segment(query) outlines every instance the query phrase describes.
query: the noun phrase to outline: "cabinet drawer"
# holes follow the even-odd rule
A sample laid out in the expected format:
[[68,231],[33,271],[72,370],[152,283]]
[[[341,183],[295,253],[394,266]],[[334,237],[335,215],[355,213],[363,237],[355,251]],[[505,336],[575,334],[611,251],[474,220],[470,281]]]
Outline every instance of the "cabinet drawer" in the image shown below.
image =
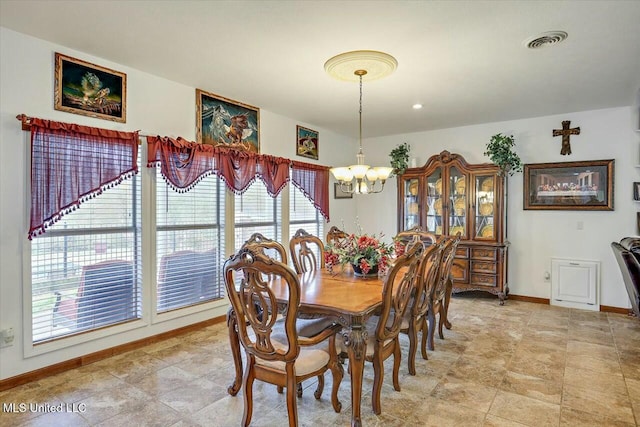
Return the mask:
[[456,250],[455,257],[458,258],[468,258],[469,256],[469,248],[467,247],[457,247]]
[[452,265],[451,270],[451,276],[454,281],[460,283],[469,283],[469,268],[468,260],[455,258]]
[[481,273],[496,274],[496,262],[483,261],[473,260],[471,262],[471,272],[476,273]]
[[471,273],[471,285],[477,285],[495,287],[497,284],[497,277],[494,275],[483,274],[479,274]]
[[496,260],[497,250],[494,248],[473,248],[471,251],[471,258],[476,259]]

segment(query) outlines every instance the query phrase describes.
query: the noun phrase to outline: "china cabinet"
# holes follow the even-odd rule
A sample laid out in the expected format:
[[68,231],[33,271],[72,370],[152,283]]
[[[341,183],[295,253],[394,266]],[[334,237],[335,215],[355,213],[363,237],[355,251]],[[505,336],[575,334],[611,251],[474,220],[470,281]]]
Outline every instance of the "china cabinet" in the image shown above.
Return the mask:
[[398,177],[398,232],[418,226],[426,231],[445,236],[462,234],[452,269],[453,292],[486,291],[498,296],[502,305],[508,293],[507,274],[507,245],[505,227],[504,179],[499,174],[499,168],[492,164],[468,164],[462,156],[444,151],[438,155],[434,155],[421,167],[408,169]]

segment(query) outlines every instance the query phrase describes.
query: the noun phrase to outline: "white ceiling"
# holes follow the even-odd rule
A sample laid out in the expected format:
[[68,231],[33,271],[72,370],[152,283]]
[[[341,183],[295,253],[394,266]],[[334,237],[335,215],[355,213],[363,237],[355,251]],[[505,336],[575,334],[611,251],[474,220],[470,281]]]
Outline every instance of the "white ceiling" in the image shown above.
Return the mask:
[[[384,79],[364,84],[363,137],[371,137],[562,113],[633,105],[640,83],[640,1],[59,1],[23,1],[0,0],[0,25],[83,52],[264,109],[346,135],[357,135],[358,85],[334,80],[323,71],[324,61],[341,52],[360,49],[381,50],[394,56],[400,63],[395,73]],[[524,48],[524,40],[550,30],[564,30],[570,35],[563,43],[537,50]],[[414,103],[424,103],[423,110],[411,110]]]

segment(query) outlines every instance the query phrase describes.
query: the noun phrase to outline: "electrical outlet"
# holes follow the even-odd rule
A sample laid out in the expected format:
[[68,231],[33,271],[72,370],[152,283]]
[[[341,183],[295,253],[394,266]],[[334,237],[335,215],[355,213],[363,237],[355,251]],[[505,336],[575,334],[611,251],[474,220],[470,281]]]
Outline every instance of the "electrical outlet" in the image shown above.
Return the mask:
[[544,281],[546,282],[550,282],[551,275],[550,274],[548,271],[545,271],[543,277],[544,277]]
[[583,230],[584,226],[584,224],[582,220],[578,220],[580,221],[577,221],[577,230]]
[[14,333],[13,328],[8,328],[1,331],[0,332],[0,347],[8,347],[13,345],[14,339]]

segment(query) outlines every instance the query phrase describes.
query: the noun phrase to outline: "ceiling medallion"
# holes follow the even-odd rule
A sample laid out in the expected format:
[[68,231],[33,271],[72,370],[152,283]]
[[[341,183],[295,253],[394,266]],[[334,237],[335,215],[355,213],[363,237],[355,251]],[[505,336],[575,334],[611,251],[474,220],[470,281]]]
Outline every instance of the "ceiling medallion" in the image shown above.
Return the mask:
[[335,56],[326,61],[324,65],[325,70],[329,75],[338,80],[350,82],[359,82],[359,76],[354,73],[359,70],[366,70],[366,75],[362,76],[363,81],[373,81],[387,76],[394,72],[398,65],[397,60],[392,56],[386,53],[372,50],[357,50],[343,53]]

